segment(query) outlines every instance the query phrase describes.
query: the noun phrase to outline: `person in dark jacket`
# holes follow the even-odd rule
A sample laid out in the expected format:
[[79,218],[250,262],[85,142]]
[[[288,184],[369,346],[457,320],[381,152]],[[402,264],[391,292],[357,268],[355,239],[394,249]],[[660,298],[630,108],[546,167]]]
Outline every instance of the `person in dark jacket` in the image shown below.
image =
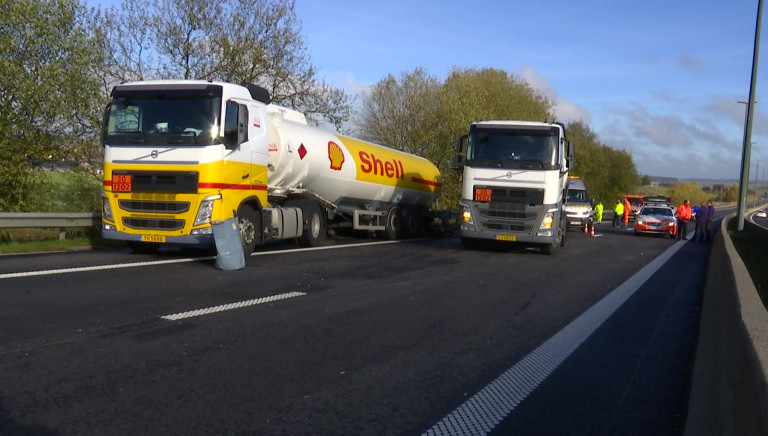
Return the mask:
[[696,213],[696,218],[695,231],[693,239],[694,242],[705,242],[707,239],[707,222],[709,215],[709,210],[706,202],[702,202]]

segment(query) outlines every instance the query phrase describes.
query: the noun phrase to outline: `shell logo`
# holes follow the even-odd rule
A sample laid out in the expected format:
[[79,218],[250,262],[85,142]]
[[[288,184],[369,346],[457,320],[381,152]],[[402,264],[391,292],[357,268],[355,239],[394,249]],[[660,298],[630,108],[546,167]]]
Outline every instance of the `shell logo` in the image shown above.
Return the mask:
[[328,155],[330,162],[330,168],[337,171],[340,171],[345,160],[344,154],[340,146],[332,141],[328,141]]

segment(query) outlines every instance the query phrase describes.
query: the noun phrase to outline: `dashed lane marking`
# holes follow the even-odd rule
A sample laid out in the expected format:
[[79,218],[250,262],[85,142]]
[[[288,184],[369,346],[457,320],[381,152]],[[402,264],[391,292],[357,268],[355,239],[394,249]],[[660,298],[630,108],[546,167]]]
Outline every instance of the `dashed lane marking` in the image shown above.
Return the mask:
[[287,293],[237,302],[221,305],[174,314],[161,316],[160,318],[166,320],[173,321],[200,316],[247,307],[255,305],[288,299],[306,295],[306,293],[300,292],[290,292]]

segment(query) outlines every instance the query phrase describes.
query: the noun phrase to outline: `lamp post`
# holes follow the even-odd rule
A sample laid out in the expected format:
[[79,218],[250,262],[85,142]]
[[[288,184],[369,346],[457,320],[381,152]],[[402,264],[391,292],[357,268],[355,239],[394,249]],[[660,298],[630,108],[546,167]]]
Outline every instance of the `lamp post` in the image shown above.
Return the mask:
[[758,191],[759,187],[758,182],[759,166],[760,160],[756,160],[755,180],[755,204],[757,204],[758,200]]
[[753,54],[752,70],[748,103],[744,138],[743,145],[741,175],[739,189],[739,198],[737,214],[737,231],[743,231],[744,227],[744,217],[746,206],[746,197],[748,186],[748,180],[750,164],[751,148],[751,136],[754,111],[755,96],[759,53],[759,45],[761,26],[763,0],[759,0],[758,6]]

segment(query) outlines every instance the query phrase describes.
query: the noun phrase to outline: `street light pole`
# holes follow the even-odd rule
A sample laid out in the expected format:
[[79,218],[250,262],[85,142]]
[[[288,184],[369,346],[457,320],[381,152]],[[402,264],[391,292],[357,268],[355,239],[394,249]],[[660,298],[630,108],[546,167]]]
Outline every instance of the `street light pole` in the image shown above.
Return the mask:
[[746,206],[746,197],[748,186],[750,162],[751,150],[751,137],[754,108],[755,92],[758,68],[759,46],[761,27],[763,0],[759,0],[757,14],[751,78],[749,96],[747,107],[747,117],[743,145],[741,174],[739,190],[739,198],[737,214],[737,231],[743,231],[744,227],[744,218]]
[[760,160],[756,160],[755,181],[755,203],[757,203],[758,199],[758,184],[759,166]]

